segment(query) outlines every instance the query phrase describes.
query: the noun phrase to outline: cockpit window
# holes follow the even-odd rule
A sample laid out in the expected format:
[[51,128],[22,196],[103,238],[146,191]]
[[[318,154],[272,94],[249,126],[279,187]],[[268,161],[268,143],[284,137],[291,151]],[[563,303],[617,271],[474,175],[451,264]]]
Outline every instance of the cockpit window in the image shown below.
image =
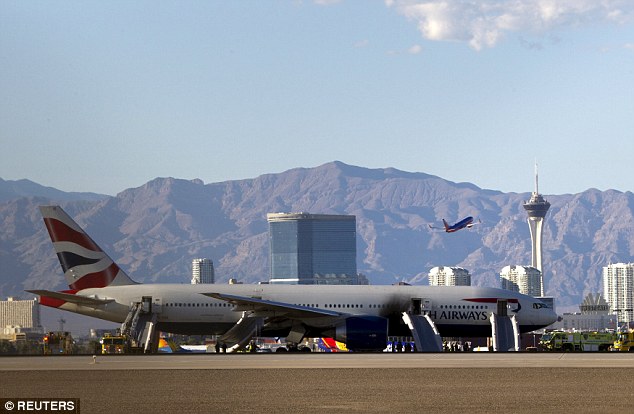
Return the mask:
[[534,309],[538,309],[547,308],[547,305],[543,303],[536,302],[532,304],[532,305]]

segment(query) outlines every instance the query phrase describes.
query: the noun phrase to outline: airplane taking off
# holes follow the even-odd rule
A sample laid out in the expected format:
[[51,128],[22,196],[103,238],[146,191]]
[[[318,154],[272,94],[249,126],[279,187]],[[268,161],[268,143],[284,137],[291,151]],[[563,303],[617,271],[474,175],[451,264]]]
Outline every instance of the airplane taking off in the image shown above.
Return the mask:
[[[480,224],[481,222],[479,219],[478,222],[474,222],[474,218],[471,216],[469,216],[450,226],[444,218],[442,221],[444,226],[444,231],[448,233],[452,233],[465,228],[470,228],[477,224]],[[430,229],[434,229],[443,230],[439,228],[429,225]]]
[[129,326],[146,326],[146,351],[150,344],[158,344],[160,332],[194,335],[222,335],[220,340],[230,347],[244,345],[255,335],[265,337],[286,337],[287,342],[298,343],[305,338],[329,337],[346,344],[347,348],[354,351],[378,351],[386,348],[388,336],[412,336],[415,329],[404,323],[406,315],[423,315],[435,324],[436,336],[491,337],[492,323],[488,320],[500,312],[514,314],[520,332],[528,332],[545,327],[556,320],[556,314],[538,299],[515,292],[493,288],[473,287],[335,285],[203,284],[141,284],[134,281],[58,206],[41,206],[40,210],[70,289],[59,292],[46,290],[26,290],[40,296],[40,304],[122,324],[122,331]]

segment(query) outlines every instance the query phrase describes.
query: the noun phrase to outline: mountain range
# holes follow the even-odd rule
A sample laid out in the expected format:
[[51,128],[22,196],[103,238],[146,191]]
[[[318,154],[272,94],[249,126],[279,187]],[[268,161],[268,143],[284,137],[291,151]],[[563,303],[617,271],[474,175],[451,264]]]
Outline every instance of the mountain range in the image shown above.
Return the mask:
[[[250,179],[205,184],[200,180],[157,178],[140,187],[125,190],[113,197],[90,193],[66,193],[24,180],[0,182],[0,296],[24,296],[24,289],[66,289],[66,284],[37,207],[44,204],[59,204],[137,281],[147,283],[190,283],[192,258],[207,257],[214,261],[217,283],[226,283],[231,277],[248,284],[268,280],[269,258],[267,212],[305,212],[327,214],[354,214],[357,221],[357,266],[372,284],[412,283],[426,284],[428,271],[435,266],[460,266],[470,271],[473,285],[500,286],[499,272],[506,265],[529,265],[531,260],[530,235],[523,203],[530,198],[530,193],[505,193],[480,188],[470,183],[455,183],[436,176],[393,169],[367,169],[335,161],[315,168],[300,168]],[[544,195],[551,205],[545,219],[543,241],[543,262],[546,294],[555,298],[558,311],[574,311],[587,293],[602,291],[602,267],[610,263],[630,262],[634,253],[634,195],[630,192],[588,190],[578,194]],[[452,234],[430,231],[428,224],[438,224],[442,218],[454,221],[469,215],[481,220],[481,225]]]
[[82,192],[64,192],[51,187],[46,187],[26,179],[14,181],[4,180],[0,177],[0,203],[23,197],[39,196],[55,200],[63,201],[84,200],[93,201],[102,200],[108,196],[94,193]]

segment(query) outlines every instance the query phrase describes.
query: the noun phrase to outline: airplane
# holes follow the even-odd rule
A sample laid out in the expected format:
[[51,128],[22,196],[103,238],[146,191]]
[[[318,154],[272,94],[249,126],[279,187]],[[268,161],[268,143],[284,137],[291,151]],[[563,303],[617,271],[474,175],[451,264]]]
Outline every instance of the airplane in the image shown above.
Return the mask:
[[319,338],[317,342],[319,349],[323,352],[349,352],[345,344],[341,342],[335,340],[331,338]]
[[207,353],[207,345],[182,345],[176,344],[173,340],[160,337],[157,349],[158,353]]
[[[465,218],[452,225],[448,224],[446,220],[442,219],[444,225],[444,231],[448,233],[452,233],[465,228],[470,228],[477,224],[481,223],[481,221],[474,223],[474,219],[471,215]],[[440,229],[431,225],[429,224],[430,229]]]
[[146,325],[155,328],[155,340],[158,344],[158,332],[191,335],[222,335],[221,340],[231,347],[245,344],[255,335],[263,337],[286,337],[286,342],[299,343],[305,338],[330,337],[345,344],[351,351],[379,351],[386,348],[388,336],[410,336],[413,331],[402,321],[406,312],[429,315],[441,336],[491,337],[490,315],[498,309],[501,301],[512,309],[521,332],[530,332],[544,327],[556,321],[557,315],[538,299],[514,292],[495,288],[462,286],[452,287],[396,285],[298,285],[260,284],[145,284],[134,282],[60,206],[41,206],[40,210],[69,287],[64,291],[26,290],[40,296],[39,304],[126,325],[135,308],[147,307],[152,319]]

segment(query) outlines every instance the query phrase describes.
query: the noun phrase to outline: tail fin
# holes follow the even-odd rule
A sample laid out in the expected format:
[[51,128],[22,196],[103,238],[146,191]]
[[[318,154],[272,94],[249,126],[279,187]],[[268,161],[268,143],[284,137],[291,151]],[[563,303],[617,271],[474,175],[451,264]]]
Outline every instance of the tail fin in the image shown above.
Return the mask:
[[67,281],[71,289],[80,290],[88,288],[97,288],[112,285],[127,285],[136,283],[97,245],[60,206],[40,206],[40,210]]
[[445,231],[449,231],[450,230],[449,226],[450,227],[448,223],[447,223],[445,219],[442,219],[444,225]]

